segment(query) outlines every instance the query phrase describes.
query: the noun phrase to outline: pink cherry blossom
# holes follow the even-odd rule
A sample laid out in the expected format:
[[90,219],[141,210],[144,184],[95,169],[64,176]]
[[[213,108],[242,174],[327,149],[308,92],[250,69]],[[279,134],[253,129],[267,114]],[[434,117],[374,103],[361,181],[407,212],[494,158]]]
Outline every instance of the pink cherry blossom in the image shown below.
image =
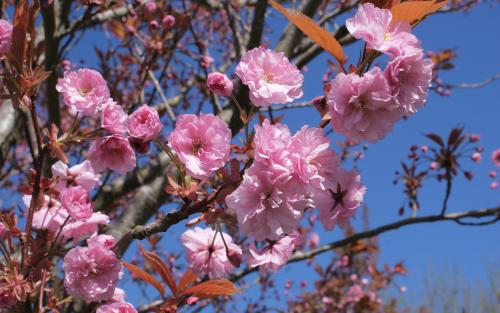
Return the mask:
[[91,191],[94,187],[98,185],[100,180],[99,175],[94,170],[91,165],[90,161],[87,160],[70,168],[66,164],[61,161],[58,161],[52,165],[51,169],[54,177],[58,177],[58,181],[57,188],[59,191],[67,187],[74,185],[80,186],[86,190]]
[[136,164],[136,157],[134,151],[125,137],[115,134],[98,139],[92,143],[89,149],[88,158],[94,170],[98,172],[101,172],[107,169],[115,170],[122,174],[123,174],[135,168]]
[[[210,228],[203,229],[196,227],[183,233],[181,239],[184,246],[187,250],[187,259],[194,273],[200,276],[208,275],[212,279],[222,278],[230,274],[235,268],[228,258],[224,240],[227,245],[228,249],[235,253],[241,257],[242,253],[241,248],[232,242],[232,238],[228,234],[214,231]],[[221,236],[225,237],[223,242]]]
[[327,191],[318,192],[314,194],[313,199],[314,206],[319,210],[319,219],[325,229],[330,230],[337,224],[341,227],[347,226],[349,219],[354,216],[357,208],[363,200],[364,195],[366,191],[366,187],[360,182],[360,177],[358,173],[354,171],[350,171],[339,169],[335,174],[330,177],[326,183]]
[[178,117],[174,131],[170,134],[169,139],[170,144],[177,154],[181,162],[185,165],[188,175],[200,179],[205,179],[214,171],[225,165],[230,160],[230,149],[231,131],[223,121],[218,117],[211,114],[201,114],[198,116],[191,114],[184,114]]
[[[116,240],[113,236],[104,234],[99,235],[95,234],[94,235],[87,239],[87,243],[89,246],[97,244],[102,245],[109,249],[112,249],[116,242]],[[116,290],[115,293],[116,295]]]
[[432,78],[433,62],[429,59],[422,58],[422,52],[418,53],[398,56],[388,63],[384,73],[390,88],[391,94],[399,104],[404,115],[410,115],[416,113],[419,108],[425,104]]
[[134,307],[134,306],[127,302],[112,302],[114,303],[104,304],[97,308],[96,313],[137,313],[137,311]]
[[[110,301],[117,302],[126,302],[125,300],[126,294],[124,290],[120,288],[115,288],[115,290],[113,296],[110,300]],[[89,240],[91,239],[90,237]]]
[[98,232],[99,225],[105,225],[109,224],[110,218],[106,215],[100,212],[94,212],[88,219],[84,220],[70,220],[63,228],[60,235],[67,239],[73,239],[73,241],[77,242]]
[[231,96],[233,89],[233,83],[225,74],[218,72],[213,72],[208,74],[207,79],[207,86],[209,90],[216,94],[220,96],[227,96],[225,97]]
[[329,149],[330,141],[324,134],[323,128],[311,128],[305,125],[293,136],[291,146],[294,172],[303,183],[309,184],[317,188],[321,188],[327,174],[335,172],[340,165],[340,162],[335,152]]
[[101,106],[109,101],[110,95],[106,82],[98,71],[90,69],[80,69],[76,71],[67,71],[64,73],[64,77],[59,79],[56,88],[63,96],[65,104],[74,110],[82,112],[90,115],[95,116],[98,111],[101,110]]
[[346,20],[346,26],[349,31],[355,38],[364,40],[369,48],[388,53],[394,56],[404,54],[404,50],[410,47],[419,47],[419,40],[411,33],[411,28],[408,22],[403,21],[395,23],[392,22],[392,15],[390,10],[377,8],[371,3],[365,3],[359,8],[354,17],[350,18]]
[[78,221],[87,219],[92,215],[93,211],[93,204],[90,198],[89,192],[80,186],[64,188],[60,193],[59,197],[63,208],[67,210],[70,215],[73,219]]
[[304,188],[297,179],[292,176],[287,172],[271,171],[264,165],[257,162],[252,165],[246,172],[240,185],[233,193],[226,197],[226,203],[228,207],[236,213],[240,229],[244,233],[260,241],[265,239],[276,240],[280,239],[284,234],[289,233],[297,228],[304,209],[307,205]]
[[136,110],[128,117],[127,122],[127,126],[129,134],[133,137],[139,139],[143,141],[149,141],[153,139],[158,136],[162,129],[163,125],[161,121],[158,113],[155,109],[145,104]]
[[163,17],[162,22],[163,25],[168,28],[172,28],[175,24],[176,20],[174,16],[170,15],[167,15]]
[[272,124],[266,118],[262,125],[255,125],[255,135],[253,140],[254,146],[255,144],[254,155],[255,161],[262,163],[269,167],[273,167],[281,170],[292,169],[292,161],[290,157],[292,138],[288,126],[280,123]]
[[361,77],[353,73],[347,75],[340,72],[332,82],[330,90],[327,96],[327,101],[331,118],[332,126],[335,131],[343,134],[351,141],[358,143],[364,140],[373,143],[385,137],[387,133],[391,130],[394,124],[400,117],[400,112],[395,109],[399,106],[392,98],[389,93],[389,88],[387,82],[379,68],[375,67],[366,73]]
[[[69,217],[69,213],[62,207],[60,202],[45,195],[44,200],[42,207],[38,210],[34,212],[32,224],[33,228],[39,230],[46,229],[53,233],[57,233],[62,225],[64,224],[65,220]],[[26,207],[29,208],[31,201],[32,196],[28,195],[23,195],[23,201]]]
[[262,46],[248,51],[241,59],[236,68],[235,72],[241,80],[249,89],[249,95],[251,102],[257,106],[269,106],[272,104],[289,103],[298,98],[302,97],[303,93],[301,88],[303,83],[303,77],[298,68],[294,65],[285,57],[283,52],[275,52]]
[[117,104],[114,101],[110,100],[107,104],[103,105],[103,108],[101,114],[101,127],[114,134],[123,134],[127,132],[127,128],[126,123],[128,117],[121,106]]
[[68,251],[64,258],[62,268],[64,272],[64,285],[68,294],[77,297],[81,297],[87,302],[108,300],[113,297],[116,285],[122,274],[120,260],[116,257],[114,252],[103,245],[99,244],[93,244],[86,247],[76,247]]
[[249,261],[249,266],[252,267],[261,266],[266,269],[269,269],[273,271],[277,271],[280,267],[286,263],[292,254],[295,247],[300,236],[299,232],[292,232],[291,234],[280,239],[276,241],[261,249],[257,249],[253,243],[251,245],[249,249],[250,254]]
[[12,35],[13,27],[9,21],[2,19],[0,19],[0,54],[4,54],[10,51],[12,44]]
[[0,239],[3,240],[4,240],[9,231],[8,229],[3,222],[0,221]]
[[500,148],[494,150],[491,155],[492,160],[493,164],[497,167],[500,167]]

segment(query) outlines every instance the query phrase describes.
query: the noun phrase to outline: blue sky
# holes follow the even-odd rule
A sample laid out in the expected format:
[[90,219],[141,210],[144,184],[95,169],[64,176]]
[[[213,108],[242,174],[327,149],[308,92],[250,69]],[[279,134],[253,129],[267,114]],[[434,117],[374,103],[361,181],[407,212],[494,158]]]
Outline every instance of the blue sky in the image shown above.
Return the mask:
[[[481,89],[465,90],[454,90],[451,97],[445,98],[431,94],[426,107],[409,120],[398,123],[393,131],[387,138],[376,144],[370,145],[365,157],[360,164],[362,179],[367,187],[366,202],[370,209],[370,222],[372,226],[379,226],[399,219],[397,212],[404,198],[400,187],[392,184],[394,171],[399,169],[399,161],[405,160],[410,144],[428,144],[423,134],[429,132],[445,135],[455,126],[464,125],[467,132],[478,133],[482,136],[481,144],[485,147],[484,160],[479,164],[465,162],[467,168],[474,171],[476,176],[471,183],[460,177],[455,184],[448,211],[462,211],[490,207],[500,203],[500,190],[493,191],[488,188],[489,180],[486,173],[493,168],[489,158],[491,151],[500,146],[500,133],[498,121],[500,114],[500,81]],[[500,258],[498,242],[500,235],[500,225],[476,228],[459,226],[449,223],[443,223],[411,226],[379,236],[382,252],[379,262],[393,264],[403,260],[410,270],[406,277],[398,280],[399,284],[407,286],[409,291],[403,297],[410,303],[421,303],[423,296],[423,277],[428,268],[458,267],[462,269],[466,279],[483,281],[487,278],[484,269],[485,262],[498,262]],[[444,48],[454,48],[460,57],[454,62],[456,68],[442,77],[452,83],[482,81],[500,71],[500,38],[498,34],[500,23],[497,8],[484,4],[465,14],[439,14],[429,18],[416,28],[415,32],[426,50],[438,50]],[[325,53],[308,66],[304,88],[304,101],[322,94],[322,78],[326,59],[334,59]],[[437,213],[444,193],[444,185],[430,182],[424,186],[420,215]],[[284,121],[294,131],[305,123],[316,126],[318,115],[313,109],[296,109],[288,112]],[[299,280],[311,270],[302,265],[296,265],[279,271],[277,278],[283,281],[290,278]],[[73,55],[73,61],[92,54],[93,45],[105,44],[89,37],[82,42],[83,48]],[[342,238],[341,232],[337,230],[327,233],[320,231],[322,244]],[[166,249],[175,245],[182,227],[174,227],[167,236]],[[358,54],[359,45],[353,45],[345,50],[354,60]],[[129,299],[140,304],[139,294],[130,292]],[[122,286],[131,291],[136,289],[126,282]],[[326,260],[331,254],[319,258]],[[94,62],[89,59],[85,59],[90,65]]]

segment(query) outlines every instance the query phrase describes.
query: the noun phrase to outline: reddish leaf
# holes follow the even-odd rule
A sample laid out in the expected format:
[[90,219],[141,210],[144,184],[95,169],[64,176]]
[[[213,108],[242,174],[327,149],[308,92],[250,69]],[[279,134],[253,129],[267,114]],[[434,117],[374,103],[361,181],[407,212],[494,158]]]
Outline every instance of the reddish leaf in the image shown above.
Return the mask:
[[167,265],[163,262],[159,256],[153,252],[148,252],[150,251],[143,250],[144,255],[147,261],[150,262],[156,271],[164,281],[168,285],[174,296],[178,295],[177,294],[177,286],[172,274],[170,270]]
[[447,0],[442,1],[436,0],[438,1],[406,1],[399,4],[395,5],[391,8],[392,18],[393,22],[402,21],[406,21],[412,25],[414,25],[421,21],[425,17],[437,11],[443,7],[447,2]]
[[274,0],[270,0],[270,4],[277,10],[287,17],[288,20],[303,32],[313,41],[336,58],[339,63],[343,65],[345,58],[342,47],[332,34],[315,23],[312,19],[298,11],[293,9],[287,9],[283,7]]
[[190,268],[184,273],[184,274],[181,279],[178,288],[181,292],[182,291],[188,287],[190,285],[196,281],[197,277],[192,271]]
[[432,140],[439,145],[439,146],[444,147],[445,145],[441,137],[436,134],[432,133],[428,134],[425,135],[425,136]]
[[200,298],[211,298],[219,296],[231,295],[240,291],[235,287],[233,283],[227,280],[210,280],[201,283],[192,287],[188,289],[183,292],[184,295],[193,295]]
[[133,275],[134,276],[148,283],[157,289],[160,293],[162,297],[164,296],[165,292],[163,287],[161,283],[148,273],[134,265],[126,262],[122,260],[122,263]]
[[28,32],[29,16],[29,4],[27,0],[20,0],[16,6],[13,22],[12,44],[11,53],[17,65],[19,70],[21,70],[24,57],[25,57],[27,47],[26,36]]

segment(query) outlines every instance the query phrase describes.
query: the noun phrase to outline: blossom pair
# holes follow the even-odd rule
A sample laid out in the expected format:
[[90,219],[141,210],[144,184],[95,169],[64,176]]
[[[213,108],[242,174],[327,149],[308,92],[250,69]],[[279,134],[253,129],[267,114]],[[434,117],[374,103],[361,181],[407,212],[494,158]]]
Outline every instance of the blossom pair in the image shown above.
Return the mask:
[[431,60],[424,58],[419,40],[412,34],[410,25],[404,21],[393,21],[390,10],[377,8],[372,3],[366,3],[361,6],[354,17],[346,20],[346,26],[351,34],[358,39],[363,39],[366,43],[367,53],[371,53],[372,49],[388,55],[390,60],[384,71],[377,67],[373,67],[360,77],[360,73],[339,73],[331,83],[327,97],[327,101],[333,129],[338,132],[343,134],[351,141],[357,143],[364,141],[375,142],[382,139],[391,131],[393,126],[401,117],[413,115],[425,103],[432,78],[432,72],[433,64]]

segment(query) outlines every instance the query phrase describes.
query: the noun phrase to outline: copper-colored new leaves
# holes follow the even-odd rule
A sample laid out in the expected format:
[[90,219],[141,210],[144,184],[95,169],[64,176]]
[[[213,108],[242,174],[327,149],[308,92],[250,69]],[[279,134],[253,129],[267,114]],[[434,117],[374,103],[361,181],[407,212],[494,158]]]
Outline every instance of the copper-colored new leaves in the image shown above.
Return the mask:
[[146,260],[151,263],[151,264],[155,270],[169,287],[175,297],[177,294],[177,285],[169,268],[161,259],[158,255],[153,252],[149,252],[145,250],[143,250],[144,255]]
[[284,15],[292,23],[309,37],[313,41],[336,58],[339,63],[343,65],[345,58],[342,47],[332,34],[331,34],[326,30],[315,23],[312,19],[298,11],[293,9],[287,9],[282,6],[273,0],[270,0],[270,4]]
[[434,1],[406,1],[399,4],[395,5],[390,9],[392,14],[392,18],[393,22],[402,21],[406,21],[412,25],[415,25],[428,15],[432,14],[442,8],[447,2],[447,0],[440,1],[440,0]]
[[151,275],[143,270],[132,264],[122,261],[122,264],[131,272],[133,276],[144,281],[148,283],[157,289],[160,293],[163,298],[165,291],[163,287],[162,284]]
[[191,295],[195,296],[199,298],[210,298],[219,296],[230,295],[234,294],[240,291],[235,287],[233,283],[227,280],[210,280],[201,283],[192,287],[188,289],[183,292],[184,295]]

